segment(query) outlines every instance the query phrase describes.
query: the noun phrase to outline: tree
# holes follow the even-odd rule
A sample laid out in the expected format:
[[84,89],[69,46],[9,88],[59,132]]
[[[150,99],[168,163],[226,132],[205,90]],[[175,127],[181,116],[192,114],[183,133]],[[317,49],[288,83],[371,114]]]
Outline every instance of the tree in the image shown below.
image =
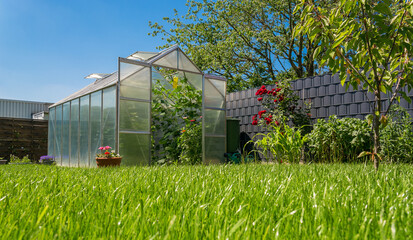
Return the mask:
[[[334,9],[325,9],[315,6],[312,0],[303,0],[301,4],[297,5],[295,11],[301,11],[301,23],[295,27],[295,36],[308,34],[310,39],[317,47],[313,54],[315,59],[321,51],[325,51],[320,63],[328,66],[333,73],[339,73],[342,85],[366,89],[374,94],[372,121],[372,126],[374,145],[374,150],[370,153],[376,170],[378,170],[380,157],[378,154],[380,150],[380,127],[384,127],[387,121],[387,113],[395,100],[400,101],[400,95],[410,103],[411,99],[401,89],[407,85],[409,92],[413,85],[412,57],[413,49],[412,45],[413,35],[412,21],[413,9],[412,1],[404,1],[342,0]],[[382,93],[386,94],[387,92],[391,95],[388,106],[385,110],[382,106]]]
[[[315,45],[303,34],[293,38],[292,32],[298,21],[300,14],[293,11],[298,1],[294,0],[285,1],[281,0],[204,0],[200,2],[189,0],[187,4],[188,8],[187,14],[180,17],[175,9],[175,18],[164,18],[173,28],[168,32],[165,27],[157,23],[149,23],[153,30],[150,34],[154,36],[161,35],[168,43],[160,48],[166,48],[173,44],[180,44],[202,70],[225,76],[228,80],[228,90],[231,91],[260,86],[264,84],[272,84],[281,78],[288,78],[292,79],[315,75],[321,71],[314,58]],[[320,6],[329,6],[332,0],[317,1]]]

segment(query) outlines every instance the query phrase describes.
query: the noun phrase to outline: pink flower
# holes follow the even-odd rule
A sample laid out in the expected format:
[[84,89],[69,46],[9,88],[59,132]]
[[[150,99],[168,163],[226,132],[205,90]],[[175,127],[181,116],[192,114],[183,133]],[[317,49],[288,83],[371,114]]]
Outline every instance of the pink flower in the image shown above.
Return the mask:
[[105,146],[103,150],[108,150],[112,148],[110,146],[106,146],[106,148]]
[[196,121],[192,119],[192,120],[189,121],[194,122]]
[[104,147],[99,147],[99,150],[105,150]]

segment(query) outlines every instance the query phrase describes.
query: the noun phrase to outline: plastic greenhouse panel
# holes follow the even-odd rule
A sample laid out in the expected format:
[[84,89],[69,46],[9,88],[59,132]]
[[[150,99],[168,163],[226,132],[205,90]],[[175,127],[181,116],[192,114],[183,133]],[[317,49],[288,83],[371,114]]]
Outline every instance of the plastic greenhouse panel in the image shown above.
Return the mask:
[[177,69],[178,66],[177,65],[178,55],[177,57],[178,52],[179,51],[175,50],[173,51],[159,59],[154,62],[153,64],[169,68]]
[[215,164],[222,163],[225,161],[224,154],[226,150],[225,148],[226,144],[226,138],[224,137],[211,137],[205,136],[205,163],[210,164]]
[[120,100],[120,130],[135,131],[142,131],[149,132],[150,128],[150,103],[146,102],[133,101],[125,100]]
[[109,146],[113,148],[114,149],[115,148],[116,136],[116,87],[114,86],[103,90],[103,100],[102,107],[103,105],[102,128],[102,146]]
[[[150,76],[150,72],[149,68],[145,67],[138,66],[136,68],[132,67],[126,67],[129,66],[135,66],[137,65],[125,63],[121,63],[121,73],[125,69],[131,71],[129,75],[125,75],[125,78],[121,80],[120,89],[120,95],[123,97],[150,100],[150,82],[149,80]],[[137,70],[134,73],[133,70]]]
[[80,139],[79,146],[80,144],[79,153],[79,166],[81,166],[85,167],[89,166],[89,113],[90,95],[86,95],[86,96],[80,98],[80,120],[79,124],[80,130]]
[[224,108],[225,104],[225,94],[222,94],[222,90],[217,89],[215,85],[211,83],[210,79],[205,79],[204,88],[205,86],[204,93],[204,103],[205,107],[222,108]]
[[121,154],[123,158],[121,163],[123,166],[144,165],[148,165],[150,157],[149,152],[150,154],[150,149],[151,139],[150,134],[145,134],[123,133],[119,133],[119,149]]
[[70,126],[70,159],[69,166],[78,166],[79,162],[79,99],[76,99],[71,101],[71,105]]
[[178,69],[180,70],[184,70],[201,73],[199,69],[189,60],[183,52],[179,50],[178,53]]
[[205,134],[208,135],[225,135],[225,128],[226,122],[225,124],[226,119],[225,112],[224,110],[205,109],[205,122],[204,120],[205,128]]
[[91,94],[90,107],[90,161],[89,166],[96,166],[95,155],[101,150],[97,149],[101,146],[101,109],[102,97],[102,93],[103,92],[99,91]]
[[62,145],[61,149],[62,159],[61,165],[64,166],[69,166],[69,137],[70,131],[69,133],[70,127],[69,129],[70,123],[70,102],[68,102],[63,104],[62,126]]
[[198,90],[202,90],[202,75],[200,74],[191,73],[187,72],[179,72],[179,76],[182,77],[186,77],[186,78],[191,85],[196,89]]
[[58,105],[57,107],[56,105],[56,114],[55,139],[55,159],[56,163],[60,165],[61,163],[61,149],[62,131],[62,105]]

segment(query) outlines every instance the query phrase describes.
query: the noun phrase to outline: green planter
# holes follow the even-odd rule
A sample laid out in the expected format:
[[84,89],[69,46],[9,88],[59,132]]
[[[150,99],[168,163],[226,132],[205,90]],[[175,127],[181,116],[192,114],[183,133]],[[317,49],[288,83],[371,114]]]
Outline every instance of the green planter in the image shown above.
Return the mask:
[[226,152],[230,153],[234,153],[238,151],[240,143],[240,120],[238,119],[232,118],[228,118],[226,119],[227,123],[227,131],[226,136],[227,134],[227,148]]

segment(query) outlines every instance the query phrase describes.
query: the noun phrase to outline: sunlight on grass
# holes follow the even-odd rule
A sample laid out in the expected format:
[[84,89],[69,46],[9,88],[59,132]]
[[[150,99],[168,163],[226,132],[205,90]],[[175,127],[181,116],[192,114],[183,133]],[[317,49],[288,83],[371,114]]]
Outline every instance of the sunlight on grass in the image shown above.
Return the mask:
[[358,165],[244,165],[145,167],[98,169],[66,168],[51,166],[38,166],[16,165],[0,167],[0,235],[4,239],[50,239],[55,237],[65,239],[88,238],[136,238],[205,239],[236,239],[241,237],[248,239],[276,238],[285,239],[311,239],[315,238],[342,239],[365,238],[369,239],[386,238],[406,239],[413,236],[412,195],[413,165],[384,165],[376,175],[372,166]]

